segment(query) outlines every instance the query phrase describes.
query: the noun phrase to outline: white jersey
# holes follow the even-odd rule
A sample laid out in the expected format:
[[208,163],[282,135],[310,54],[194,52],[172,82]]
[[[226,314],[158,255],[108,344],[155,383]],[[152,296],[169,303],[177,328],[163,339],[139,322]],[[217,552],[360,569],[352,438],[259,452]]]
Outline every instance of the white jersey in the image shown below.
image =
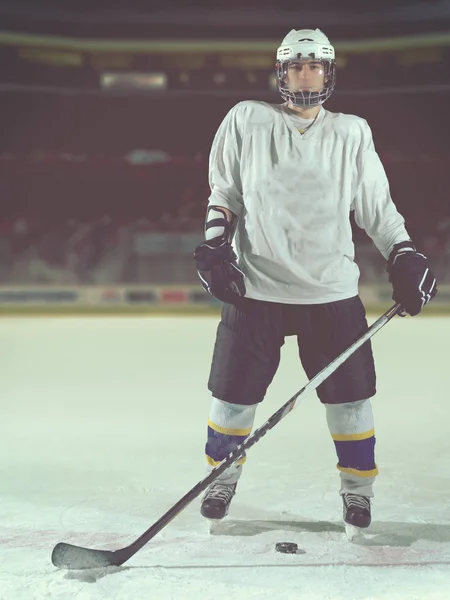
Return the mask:
[[386,259],[394,244],[409,239],[402,216],[398,213],[390,195],[386,174],[374,147],[371,131],[366,121],[356,116],[329,112],[322,107],[311,127],[301,134],[286,104],[276,105],[255,101],[244,101],[232,108],[218,129],[211,149],[209,175],[211,191],[209,204],[227,208],[240,217],[233,244],[245,277],[246,297],[268,301],[295,304],[325,303],[355,296],[358,292],[359,269],[355,263],[350,218],[353,209],[356,222],[371,238]]

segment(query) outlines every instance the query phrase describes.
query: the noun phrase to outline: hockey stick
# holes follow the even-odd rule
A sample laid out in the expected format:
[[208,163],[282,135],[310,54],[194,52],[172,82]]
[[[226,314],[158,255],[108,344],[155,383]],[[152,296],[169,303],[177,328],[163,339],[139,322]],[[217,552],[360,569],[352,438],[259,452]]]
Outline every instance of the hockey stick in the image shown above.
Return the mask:
[[395,304],[370,326],[367,332],[363,335],[326,367],[316,375],[262,425],[246,438],[244,442],[233,451],[203,479],[198,483],[174,505],[157,521],[138,538],[128,546],[113,551],[92,549],[77,546],[65,543],[58,543],[54,548],[52,554],[52,562],[56,567],[76,570],[112,566],[119,566],[126,562],[146,544],[182,511],[203,491],[250,448],[258,441],[293,409],[299,396],[303,395],[303,399],[308,393],[313,391],[358,349],[395,316],[400,308],[400,304]]

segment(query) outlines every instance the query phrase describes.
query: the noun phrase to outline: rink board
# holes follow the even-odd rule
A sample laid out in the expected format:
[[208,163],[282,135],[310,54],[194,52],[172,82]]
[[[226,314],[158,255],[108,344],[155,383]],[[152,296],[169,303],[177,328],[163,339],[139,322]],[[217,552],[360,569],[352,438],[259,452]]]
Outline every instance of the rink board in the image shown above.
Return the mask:
[[[0,286],[0,316],[43,314],[54,315],[158,315],[206,315],[219,314],[221,303],[209,295],[198,285],[123,285],[101,286],[45,286]],[[393,303],[391,285],[360,285],[359,292],[368,313],[382,313]],[[440,285],[438,294],[427,309],[426,314],[450,314],[450,285]]]

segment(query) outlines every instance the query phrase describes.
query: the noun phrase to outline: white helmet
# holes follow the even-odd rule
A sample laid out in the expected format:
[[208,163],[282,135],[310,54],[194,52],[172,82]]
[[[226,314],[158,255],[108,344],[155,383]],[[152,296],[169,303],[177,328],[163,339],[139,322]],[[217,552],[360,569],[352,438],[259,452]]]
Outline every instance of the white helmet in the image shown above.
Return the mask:
[[[335,51],[325,34],[319,29],[313,30],[309,29],[297,30],[292,29],[285,37],[277,51],[276,73],[277,87],[283,99],[291,102],[294,106],[303,107],[311,107],[323,104],[330,96],[334,90],[336,81],[335,64]],[[287,81],[287,69],[290,62],[302,60],[319,60],[324,64],[325,80],[325,87],[318,91],[290,91]]]

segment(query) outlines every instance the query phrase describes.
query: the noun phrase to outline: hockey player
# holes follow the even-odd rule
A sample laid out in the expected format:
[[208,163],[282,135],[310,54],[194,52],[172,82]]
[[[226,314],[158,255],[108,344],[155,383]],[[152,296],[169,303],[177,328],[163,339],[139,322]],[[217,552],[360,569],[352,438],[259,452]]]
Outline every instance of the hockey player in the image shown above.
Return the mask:
[[[385,259],[395,301],[402,304],[404,314],[416,315],[437,292],[436,283],[425,256],[417,251],[392,200],[386,175],[374,146],[368,122],[356,116],[329,112],[322,107],[335,88],[335,51],[321,30],[291,30],[278,49],[276,65],[277,87],[285,103],[275,104],[247,100],[233,107],[220,126],[211,147],[209,177],[211,191],[206,218],[206,240],[195,249],[196,267],[206,291],[224,302],[214,350],[208,386],[213,395],[209,416],[206,449],[207,468],[212,469],[251,433],[256,409],[276,373],[285,336],[297,335],[301,364],[310,379],[367,330],[366,312],[358,295],[359,269],[355,263],[350,218],[352,210],[357,224],[367,232]],[[345,523],[365,529],[370,523],[374,480],[378,473],[374,452],[375,445],[374,424],[370,398],[375,394],[375,370],[370,342],[365,344],[316,390],[325,408],[327,421],[337,454]],[[210,519],[221,519],[226,515],[245,461],[244,457],[221,475],[207,490],[201,504],[201,514]]]

